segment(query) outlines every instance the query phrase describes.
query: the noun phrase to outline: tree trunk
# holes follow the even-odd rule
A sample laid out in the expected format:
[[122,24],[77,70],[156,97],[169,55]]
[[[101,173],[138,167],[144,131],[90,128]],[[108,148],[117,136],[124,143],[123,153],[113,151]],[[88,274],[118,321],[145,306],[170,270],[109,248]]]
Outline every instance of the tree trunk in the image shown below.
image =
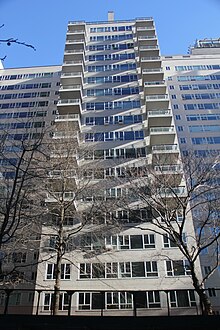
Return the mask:
[[207,295],[204,290],[203,286],[200,284],[195,271],[195,267],[194,263],[192,264],[191,265],[191,274],[194,288],[197,293],[199,297],[200,302],[200,306],[202,314],[203,315],[212,315],[213,313],[211,303]]
[[57,248],[57,252],[55,268],[55,281],[54,288],[53,307],[53,315],[57,315],[59,311],[60,290],[61,282],[61,268],[63,253],[64,246],[63,237],[63,226],[65,213],[63,204],[61,207],[61,213],[59,223],[58,237]]

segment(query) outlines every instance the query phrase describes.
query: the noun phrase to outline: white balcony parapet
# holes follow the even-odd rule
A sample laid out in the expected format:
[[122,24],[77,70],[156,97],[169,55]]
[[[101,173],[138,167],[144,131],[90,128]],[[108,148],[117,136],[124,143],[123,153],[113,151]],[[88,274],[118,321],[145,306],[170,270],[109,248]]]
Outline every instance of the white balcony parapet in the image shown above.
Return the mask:
[[85,51],[82,49],[78,49],[80,50],[65,50],[64,53],[72,54],[75,53],[80,53]]
[[158,195],[162,195],[164,197],[172,196],[173,197],[181,195],[185,195],[187,192],[186,187],[173,187],[169,188],[164,188],[158,189]]
[[152,35],[154,36],[140,36],[139,35],[138,40],[142,40],[153,39],[157,38],[156,35]]
[[171,110],[167,109],[163,109],[159,110],[151,110],[147,112],[148,116],[149,117],[160,116],[167,115],[171,115]]
[[146,50],[159,49],[158,45],[143,45],[145,46],[140,46],[139,49],[142,50]]
[[148,100],[169,100],[169,95],[167,94],[164,94],[160,95],[148,95],[145,97],[147,101]]
[[154,26],[150,26],[152,27],[137,27],[137,31],[141,31],[154,30],[155,29]]
[[55,121],[62,121],[75,120],[79,120],[79,118],[80,118],[78,114],[69,114],[65,115],[57,115],[55,119]]
[[170,126],[172,127],[151,127],[150,129],[150,133],[164,133],[162,132],[167,133],[173,133],[175,132],[174,127]]
[[154,165],[154,170],[157,172],[162,172],[160,173],[169,172],[182,172],[182,166],[180,165],[164,165],[158,166],[159,165],[155,166]]
[[155,152],[170,152],[174,151],[177,152],[175,151],[179,152],[179,150],[178,145],[175,144],[171,145],[168,144],[164,145],[156,145],[152,146],[152,151]]
[[80,99],[60,99],[57,104],[57,105],[64,104],[79,104],[81,102]]
[[150,61],[157,60],[161,60],[161,57],[159,56],[155,56],[153,57],[150,56],[146,57],[141,57],[141,61]]
[[152,73],[163,72],[163,69],[161,68],[154,68],[150,69],[144,69],[143,68],[142,73]]
[[147,86],[148,87],[149,85],[149,87],[153,85],[165,85],[165,80],[160,80],[162,81],[155,81],[145,82],[144,84],[145,88]]
[[70,90],[77,89],[81,89],[82,86],[77,84],[76,84],[74,85],[62,86],[61,85],[60,90]]
[[73,64],[81,64],[84,62],[81,60],[77,60],[79,61],[64,61],[63,64],[65,65],[68,64],[66,65]]
[[75,31],[68,30],[67,33],[70,34],[68,33],[72,34],[76,34],[85,33],[85,30],[73,30]]
[[83,39],[79,39],[75,40],[66,40],[66,43],[82,43],[83,42],[84,44],[85,40]]
[[45,202],[49,202],[64,201],[69,201],[74,200],[75,195],[73,191],[72,193],[71,191],[69,192],[55,192],[52,194],[48,194],[47,198],[46,198]]
[[78,76],[82,76],[82,72],[74,72],[70,73],[63,73],[62,72],[61,77],[71,77]]

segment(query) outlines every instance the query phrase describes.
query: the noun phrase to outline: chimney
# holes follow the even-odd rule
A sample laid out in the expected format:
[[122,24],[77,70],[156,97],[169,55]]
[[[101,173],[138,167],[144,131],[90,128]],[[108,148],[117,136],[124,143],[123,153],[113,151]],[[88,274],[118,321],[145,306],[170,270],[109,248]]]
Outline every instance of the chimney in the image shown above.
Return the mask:
[[114,11],[108,11],[108,21],[114,21]]

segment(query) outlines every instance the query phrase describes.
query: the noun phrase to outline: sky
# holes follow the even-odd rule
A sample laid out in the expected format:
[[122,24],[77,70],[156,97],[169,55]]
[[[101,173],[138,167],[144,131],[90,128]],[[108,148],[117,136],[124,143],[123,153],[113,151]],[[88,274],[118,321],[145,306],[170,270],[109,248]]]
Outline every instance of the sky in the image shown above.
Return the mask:
[[116,20],[132,19],[138,17],[147,17],[152,16],[155,21],[157,34],[162,55],[171,55],[186,54],[190,45],[193,45],[196,39],[207,38],[216,38],[220,37],[220,0],[0,0],[0,25],[5,24],[0,30],[0,39],[4,39],[12,37],[33,45],[36,50],[19,45],[15,45],[7,46],[3,43],[0,44],[0,58],[6,56],[4,63],[4,68],[50,65],[57,65],[62,64],[65,39],[68,21],[80,20],[91,21],[107,20],[107,12],[110,10],[114,11]]

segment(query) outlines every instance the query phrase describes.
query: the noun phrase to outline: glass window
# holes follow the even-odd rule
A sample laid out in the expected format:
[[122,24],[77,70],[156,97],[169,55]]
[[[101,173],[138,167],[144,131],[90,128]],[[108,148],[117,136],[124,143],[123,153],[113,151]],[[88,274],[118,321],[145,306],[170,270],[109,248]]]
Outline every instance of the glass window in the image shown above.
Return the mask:
[[144,262],[132,262],[132,277],[145,277],[145,273]]

